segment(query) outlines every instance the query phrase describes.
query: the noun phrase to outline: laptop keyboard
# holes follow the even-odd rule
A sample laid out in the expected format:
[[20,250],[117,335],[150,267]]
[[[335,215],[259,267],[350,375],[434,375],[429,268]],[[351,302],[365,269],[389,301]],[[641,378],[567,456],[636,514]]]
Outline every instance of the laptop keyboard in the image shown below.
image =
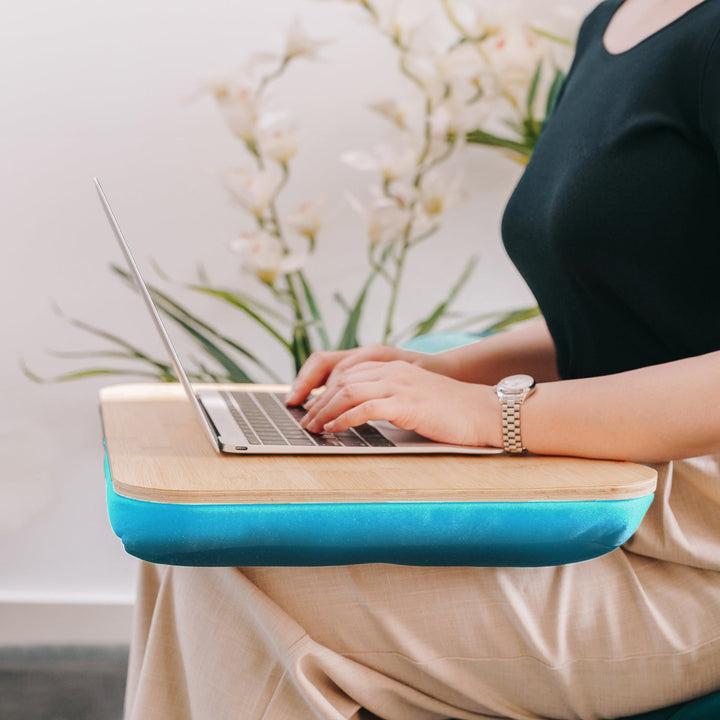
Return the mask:
[[272,445],[304,447],[394,447],[394,443],[389,440],[373,426],[366,424],[338,433],[325,433],[317,435],[305,431],[299,424],[306,412],[302,407],[286,407],[283,393],[255,392],[222,392],[221,394],[233,417],[251,445]]

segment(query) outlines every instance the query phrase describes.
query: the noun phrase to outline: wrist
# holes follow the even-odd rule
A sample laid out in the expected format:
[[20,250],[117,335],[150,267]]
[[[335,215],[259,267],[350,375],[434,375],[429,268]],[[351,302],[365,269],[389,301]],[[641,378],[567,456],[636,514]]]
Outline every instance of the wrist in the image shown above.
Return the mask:
[[535,392],[536,386],[534,378],[525,374],[517,374],[503,378],[494,387],[501,410],[502,447],[507,454],[522,454],[526,452],[522,430],[521,411],[526,400]]
[[467,427],[472,432],[466,443],[480,447],[503,448],[502,425],[502,413],[494,387],[484,384],[466,383],[467,387],[465,395],[470,401],[470,409],[466,416],[472,419]]
[[483,444],[489,447],[499,448],[503,448],[502,409],[501,405],[498,401],[497,394],[494,387],[487,385],[482,385],[483,395],[481,401],[484,407],[483,416],[485,418],[483,430],[485,435]]
[[440,375],[452,377],[449,371],[449,364],[446,357],[443,357],[446,353],[437,353],[433,354],[416,352],[412,351],[409,360],[411,363],[427,371]]

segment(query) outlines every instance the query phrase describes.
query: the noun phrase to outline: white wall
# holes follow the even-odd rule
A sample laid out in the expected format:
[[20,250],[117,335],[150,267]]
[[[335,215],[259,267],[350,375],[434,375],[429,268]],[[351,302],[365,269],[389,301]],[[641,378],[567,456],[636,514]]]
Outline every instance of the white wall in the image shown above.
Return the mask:
[[[369,147],[383,138],[383,125],[364,108],[384,85],[393,89],[392,50],[360,21],[358,11],[348,4],[305,1],[181,0],[71,0],[4,3],[0,35],[0,195],[2,346],[0,365],[0,642],[124,641],[134,589],[135,562],[125,554],[106,522],[97,391],[108,379],[45,385],[32,384],[20,371],[20,357],[38,373],[49,376],[78,366],[47,355],[47,349],[85,349],[99,346],[53,314],[52,305],[154,349],[154,333],[135,297],[112,278],[107,266],[119,257],[91,185],[92,175],[100,176],[141,265],[154,257],[175,277],[191,279],[196,262],[201,259],[215,279],[241,287],[249,282],[227,249],[227,240],[249,225],[240,211],[229,204],[217,174],[240,159],[240,149],[224,127],[209,97],[189,102],[199,80],[234,69],[249,52],[278,44],[282,29],[299,13],[312,34],[337,40],[323,52],[326,62],[298,64],[278,88],[278,104],[294,109],[306,136],[288,198],[289,205],[322,193],[335,212],[310,271],[328,303],[334,289],[356,285],[364,275],[364,234],[360,223],[342,199],[346,189],[364,194],[367,178],[339,164],[338,157],[344,150]],[[459,307],[479,312],[528,304],[531,299],[500,247],[498,227],[503,204],[520,169],[494,153],[472,148],[466,152],[469,198],[447,223],[443,235],[415,256],[401,314],[410,320],[417,304],[429,305],[451,282],[469,253],[480,252],[482,265]],[[264,338],[227,311],[193,297],[193,307],[255,342],[265,357],[274,351]],[[65,620],[47,623],[47,610],[57,603],[74,608],[90,607],[96,615],[70,612]],[[291,374],[285,359],[273,356],[272,362],[287,378]],[[366,339],[377,339],[377,323],[366,326]]]

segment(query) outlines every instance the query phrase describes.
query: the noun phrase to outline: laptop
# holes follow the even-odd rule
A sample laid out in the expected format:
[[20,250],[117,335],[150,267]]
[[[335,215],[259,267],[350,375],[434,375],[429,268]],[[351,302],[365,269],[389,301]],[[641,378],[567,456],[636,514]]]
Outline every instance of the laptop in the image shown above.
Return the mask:
[[217,452],[232,454],[296,455],[307,454],[382,454],[453,453],[481,455],[501,453],[495,448],[460,446],[436,443],[413,432],[402,430],[387,422],[372,422],[338,433],[311,434],[302,427],[300,422],[306,411],[301,407],[286,407],[284,401],[285,393],[267,389],[255,389],[252,384],[232,385],[219,385],[205,384],[196,389],[190,382],[155,304],[125,239],[99,180],[93,179],[105,212],[138,290],[149,312],[174,369],[197,418],[207,437]]

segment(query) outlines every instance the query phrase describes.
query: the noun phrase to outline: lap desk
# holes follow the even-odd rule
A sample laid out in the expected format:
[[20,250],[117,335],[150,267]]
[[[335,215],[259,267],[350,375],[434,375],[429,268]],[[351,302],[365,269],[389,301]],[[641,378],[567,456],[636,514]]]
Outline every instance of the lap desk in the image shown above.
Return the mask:
[[214,451],[192,413],[181,387],[173,384],[138,384],[107,387],[101,391],[101,409],[105,436],[107,498],[110,523],[129,554],[154,563],[200,566],[274,566],[341,565],[375,562],[416,565],[497,566],[530,566],[566,564],[593,558],[617,548],[634,533],[653,499],[657,473],[651,468],[636,464],[571,458],[438,455],[412,456],[223,456]]

